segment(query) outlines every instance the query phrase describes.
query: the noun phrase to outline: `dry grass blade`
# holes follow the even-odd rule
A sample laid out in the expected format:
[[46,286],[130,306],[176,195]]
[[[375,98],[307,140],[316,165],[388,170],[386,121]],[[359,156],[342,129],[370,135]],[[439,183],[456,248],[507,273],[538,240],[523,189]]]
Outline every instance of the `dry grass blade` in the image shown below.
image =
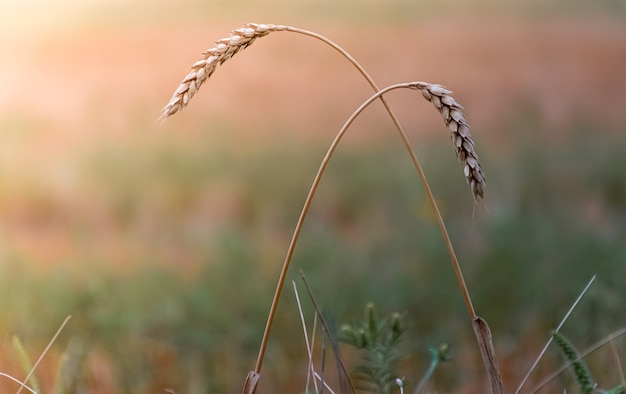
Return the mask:
[[[328,337],[330,341],[338,368],[338,375],[340,379],[341,389],[342,393],[348,393],[348,385],[351,393],[356,394],[356,390],[354,386],[340,354],[339,343],[333,336],[329,326],[322,314],[315,299],[304,274],[301,270],[300,275],[309,296],[317,317],[321,323],[323,330],[325,334],[324,338]],[[327,386],[323,378],[324,366],[322,363],[322,377],[321,381],[322,385],[322,389]],[[323,364],[325,359],[322,355],[322,362]]]
[[[596,278],[596,275],[593,275],[589,281],[560,322],[555,330],[557,332],[560,330],[573,311],[579,303],[584,295],[590,287]],[[528,380],[530,376],[554,339],[551,335],[549,339],[523,379],[514,394],[518,394],[522,389]]]
[[22,389],[26,387],[26,384],[43,358],[47,353],[52,345],[55,341],[65,326],[71,318],[71,315],[68,315],[52,337],[48,344],[39,357],[31,369],[22,383],[20,387],[15,394],[19,394],[22,390]]
[[485,178],[475,150],[473,140],[469,131],[469,127],[461,111],[463,107],[455,101],[451,94],[452,92],[439,85],[434,84],[428,85],[421,89],[424,98],[432,102],[443,118],[451,133],[451,138],[455,148],[457,156],[463,168],[465,177],[470,187],[476,201],[483,198],[485,183]]
[[[320,384],[330,392],[330,394],[335,394],[335,393],[327,383],[328,382],[325,382],[321,376],[316,372],[315,375],[315,379],[320,382]],[[323,391],[322,392],[323,394]]]
[[218,40],[215,47],[207,50],[203,54],[202,58],[192,65],[192,69],[183,80],[166,106],[162,110],[159,120],[163,121],[170,116],[182,110],[188,103],[201,86],[215,71],[217,67],[253,43],[256,39],[264,36],[273,31],[284,30],[285,27],[268,24],[261,24],[249,23],[238,29],[234,30],[230,33],[229,37]]
[[0,371],[0,376],[6,377],[7,378],[19,384],[25,388],[30,392],[34,394],[38,394],[33,389],[26,385],[25,384],[25,383],[14,377],[8,374],[1,372]]
[[[307,376],[307,380],[305,388],[305,392],[309,392],[309,386],[311,374],[314,374],[315,372],[313,365],[312,354],[312,345],[309,341],[306,323],[295,281],[292,281],[292,285],[293,287],[298,309],[304,335],[305,343],[307,350],[308,359]],[[314,329],[312,333],[312,342],[314,341],[315,327],[314,323]],[[313,380],[315,387],[315,392],[318,392],[316,382],[314,378]],[[316,314],[314,322],[318,319]]]

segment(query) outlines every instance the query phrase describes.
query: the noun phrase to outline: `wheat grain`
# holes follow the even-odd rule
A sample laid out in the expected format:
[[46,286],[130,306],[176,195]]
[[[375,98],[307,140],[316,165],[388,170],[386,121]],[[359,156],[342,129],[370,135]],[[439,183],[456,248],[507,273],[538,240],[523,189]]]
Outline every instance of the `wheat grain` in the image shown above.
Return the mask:
[[414,88],[420,89],[424,98],[432,103],[442,116],[446,125],[451,133],[451,139],[456,150],[456,154],[463,168],[464,174],[476,201],[483,198],[484,190],[486,183],[485,178],[474,147],[474,143],[469,130],[469,126],[461,112],[462,106],[455,101],[451,94],[452,92],[440,85],[423,83],[417,83]]
[[218,40],[215,47],[207,50],[202,54],[202,58],[192,65],[192,69],[183,80],[166,106],[162,109],[160,117],[161,121],[182,110],[188,103],[201,86],[215,71],[217,67],[253,43],[256,39],[264,36],[273,31],[284,30],[283,26],[249,23],[238,29],[234,30],[230,33],[229,37]]

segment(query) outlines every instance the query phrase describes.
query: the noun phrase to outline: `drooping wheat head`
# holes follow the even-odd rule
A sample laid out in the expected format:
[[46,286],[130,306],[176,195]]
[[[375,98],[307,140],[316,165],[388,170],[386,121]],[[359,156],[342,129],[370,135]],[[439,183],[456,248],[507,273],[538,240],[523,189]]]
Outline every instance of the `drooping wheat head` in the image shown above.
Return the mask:
[[265,36],[271,32],[284,29],[284,27],[275,25],[249,23],[238,29],[232,31],[228,37],[216,41],[216,46],[204,52],[202,58],[192,65],[192,69],[183,80],[166,106],[162,109],[160,117],[161,121],[178,112],[184,108],[203,83],[214,73],[217,67],[251,44],[258,38]]
[[456,150],[456,154],[463,168],[464,174],[476,201],[483,198],[486,181],[474,147],[474,143],[469,130],[469,126],[466,121],[461,111],[463,107],[455,101],[451,94],[452,92],[437,84],[424,84],[418,87],[421,91],[424,98],[432,103],[442,116],[446,125],[451,133],[451,139]]

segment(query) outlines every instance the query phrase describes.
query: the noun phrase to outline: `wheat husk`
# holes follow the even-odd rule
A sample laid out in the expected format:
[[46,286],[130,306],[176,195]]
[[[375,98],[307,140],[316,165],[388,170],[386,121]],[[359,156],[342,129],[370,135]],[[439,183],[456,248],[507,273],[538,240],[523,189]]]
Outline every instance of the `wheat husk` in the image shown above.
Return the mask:
[[478,201],[484,197],[484,191],[486,184],[486,180],[476,153],[473,140],[469,130],[469,126],[464,117],[461,111],[463,108],[451,95],[452,92],[440,85],[436,84],[418,83],[415,87],[421,90],[423,97],[427,100],[431,102],[440,113],[451,134],[450,135],[458,158],[463,168],[464,175],[476,201]]
[[169,102],[162,110],[159,119],[163,121],[170,116],[182,110],[188,103],[204,82],[215,72],[216,68],[242,50],[249,46],[258,38],[265,36],[271,32],[284,29],[284,27],[270,24],[263,24],[249,23],[238,29],[231,31],[229,37],[218,40],[215,47],[207,50],[202,54],[202,58],[192,65],[192,69],[183,80],[175,91]]

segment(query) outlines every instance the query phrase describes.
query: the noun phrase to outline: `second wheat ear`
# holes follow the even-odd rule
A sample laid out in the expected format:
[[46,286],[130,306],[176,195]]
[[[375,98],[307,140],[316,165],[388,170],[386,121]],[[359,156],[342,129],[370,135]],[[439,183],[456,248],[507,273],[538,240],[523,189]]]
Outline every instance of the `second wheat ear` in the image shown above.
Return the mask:
[[486,181],[474,147],[474,142],[469,131],[469,126],[461,112],[462,106],[456,102],[454,98],[450,95],[452,92],[439,85],[430,85],[420,90],[423,96],[435,106],[439,111],[451,133],[451,137],[458,159],[463,167],[464,175],[476,201],[483,198]]
[[381,90],[361,65],[346,51],[328,38],[313,32],[288,26],[250,23],[231,32],[229,37],[217,41],[215,47],[204,52],[203,57],[192,66],[192,70],[183,80],[161,113],[161,121],[182,110],[201,86],[215,71],[218,65],[222,64],[240,51],[253,43],[256,39],[277,31],[285,31],[300,34],[320,40],[334,49],[355,66],[376,93],[353,114],[335,138],[321,164],[308,195],[295,228],[278,281],[265,329],[255,370],[248,374],[243,390],[244,394],[253,394],[256,390],[273,320],[296,244],[311,203],[329,161],[339,142],[356,116],[373,101],[380,100],[390,116],[399,134],[424,187],[438,223],[447,249],[476,335],[493,393],[503,393],[502,380],[491,341],[491,335],[487,323],[476,315],[460,266],[437,204],[425,174],[399,121],[383,96],[385,92],[400,88],[419,89],[427,100],[431,101],[443,118],[448,128],[465,176],[476,202],[484,196],[485,178],[476,154],[467,123],[461,112],[462,107],[450,96],[451,92],[439,85],[420,82],[393,85]]

